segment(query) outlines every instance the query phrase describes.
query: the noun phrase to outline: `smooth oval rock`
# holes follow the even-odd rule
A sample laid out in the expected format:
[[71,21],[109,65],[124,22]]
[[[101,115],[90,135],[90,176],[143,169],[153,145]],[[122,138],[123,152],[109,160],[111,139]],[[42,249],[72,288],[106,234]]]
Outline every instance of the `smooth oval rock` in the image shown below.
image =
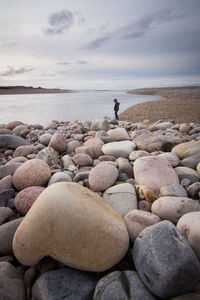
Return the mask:
[[52,137],[52,135],[48,133],[46,133],[42,134],[39,138],[40,143],[41,143],[46,146],[48,146],[49,143]]
[[200,211],[200,207],[199,203],[192,199],[184,197],[176,197],[165,196],[158,198],[153,204],[151,208],[152,212],[157,215],[162,219],[164,220],[168,220],[174,223],[177,223],[180,218],[185,214],[191,212]]
[[166,196],[183,197],[187,197],[188,195],[186,191],[183,187],[183,186],[179,184],[175,184],[173,185],[165,186],[161,187],[160,192],[160,196]]
[[80,154],[75,154],[72,158],[73,162],[80,167],[83,166],[91,166],[93,164],[93,160],[92,160],[91,156],[87,155],[89,154],[82,153],[78,153]]
[[21,190],[27,187],[32,186],[43,186],[47,183],[51,176],[51,171],[47,163],[46,164],[43,160],[37,159],[31,159],[20,166],[15,172],[13,176],[13,185],[19,190]]
[[50,181],[49,179],[48,186],[49,186],[55,183],[60,182],[71,182],[72,180],[72,179],[68,173],[66,173],[66,171],[64,172],[57,172],[51,176]]
[[200,153],[200,141],[191,141],[189,142],[182,143],[180,144],[175,146],[172,150],[172,152],[176,154],[180,159],[183,159],[187,157],[195,155]]
[[108,188],[112,186],[115,182],[119,174],[117,168],[109,163],[108,164],[104,163],[100,163],[102,164],[99,164],[92,169],[89,174],[89,180],[90,186],[93,191],[104,191]]
[[91,138],[85,142],[84,145],[85,146],[89,147],[93,153],[94,154],[94,158],[97,158],[102,155],[102,149],[101,151],[103,144],[104,146],[104,142],[101,139],[97,138]]
[[179,179],[176,173],[169,162],[165,159],[161,157],[155,156],[145,156],[147,157],[142,157],[137,159],[134,164],[134,176],[137,183],[141,185],[145,185],[149,187],[154,193],[159,194],[160,189],[163,185],[164,186],[175,184],[179,184]]
[[139,209],[134,209],[128,213],[124,216],[124,220],[126,224],[129,234],[131,240],[133,243],[141,231],[145,229],[148,226],[154,225],[162,220],[156,215],[147,211],[137,210]]
[[112,137],[114,139],[112,140],[118,141],[129,140],[129,136],[125,128],[114,128],[116,129],[111,129],[108,131],[108,135]]
[[162,299],[169,299],[182,294],[196,292],[200,276],[200,264],[192,249],[186,240],[172,223],[168,221],[163,221],[146,228],[140,233],[135,242],[132,251],[134,263],[137,271],[145,286],[156,296]]
[[40,186],[32,186],[24,189],[18,193],[14,200],[15,205],[16,209],[21,213],[19,214],[25,215],[33,204],[34,202],[41,193],[45,188]]
[[103,197],[121,216],[123,216],[132,210],[137,208],[137,198],[135,190],[133,186],[129,183],[123,183],[111,187],[104,192]]
[[49,143],[49,147],[51,147],[55,150],[61,153],[65,151],[67,148],[67,141],[66,137],[62,134],[60,132],[56,131],[51,138],[50,142]]
[[199,260],[200,260],[200,230],[199,232],[200,224],[200,211],[196,212],[190,212],[182,216],[179,220],[177,224],[177,228],[180,230],[181,234],[185,237],[195,253]]
[[37,147],[32,145],[23,145],[25,146],[20,146],[15,149],[13,156],[14,158],[17,157],[22,157],[20,156],[24,157],[22,156],[26,157],[28,155],[33,153],[33,152],[37,150]]
[[29,142],[26,140],[20,137],[12,135],[2,134],[4,135],[0,135],[0,147],[11,148],[11,149],[15,149],[20,146],[25,145],[29,145]]
[[102,150],[105,155],[112,155],[116,157],[129,157],[130,153],[136,148],[136,144],[131,141],[120,141],[118,142],[114,142],[108,143],[103,145]]
[[175,154],[170,152],[166,152],[166,153],[159,154],[158,157],[162,157],[166,159],[168,161],[169,161],[173,168],[174,167],[175,167],[179,165],[180,161],[180,160]]
[[85,270],[99,272],[108,269],[118,263],[126,253],[129,243],[129,238],[125,223],[119,214],[102,198],[88,189],[81,186],[75,183],[62,183],[64,182],[51,185],[41,193],[25,217],[15,234],[13,241],[13,247],[15,255],[22,264],[29,265],[35,265],[42,257],[50,255],[57,260],[75,268]]
[[134,150],[136,151],[132,151],[129,156],[129,160],[134,161],[140,157],[147,156],[151,155],[150,154],[149,152],[142,150]]
[[190,183],[193,184],[191,183],[199,182],[200,178],[200,175],[199,177],[198,172],[190,168],[186,167],[183,167],[179,166],[181,167],[176,167],[175,170],[181,182],[184,178],[190,179]]
[[196,170],[197,166],[200,161],[200,153],[189,157],[187,157],[182,160],[181,161],[181,166],[188,167],[193,169]]

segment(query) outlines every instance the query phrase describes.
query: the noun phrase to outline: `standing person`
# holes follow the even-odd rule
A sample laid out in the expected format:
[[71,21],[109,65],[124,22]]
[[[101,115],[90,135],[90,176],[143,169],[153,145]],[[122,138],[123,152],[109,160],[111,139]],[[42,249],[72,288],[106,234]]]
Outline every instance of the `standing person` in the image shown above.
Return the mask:
[[116,120],[119,120],[118,114],[119,108],[120,103],[119,103],[117,99],[116,98],[112,101],[116,104],[114,104],[114,108],[115,116]]

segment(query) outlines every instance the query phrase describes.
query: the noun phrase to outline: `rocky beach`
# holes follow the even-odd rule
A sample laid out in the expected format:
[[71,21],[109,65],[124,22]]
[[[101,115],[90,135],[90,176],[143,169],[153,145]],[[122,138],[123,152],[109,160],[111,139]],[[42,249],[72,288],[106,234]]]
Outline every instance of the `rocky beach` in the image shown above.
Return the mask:
[[[193,89],[188,100],[194,114],[187,110],[186,101],[180,95],[174,102],[175,106],[169,105],[174,97],[175,90],[168,94],[168,99],[139,104],[122,113],[119,121],[103,119],[80,122],[61,122],[55,119],[45,126],[38,124],[25,124],[19,120],[0,125],[0,299],[11,300],[58,300],[62,299],[77,300],[100,300],[135,299],[139,300],[160,299],[192,300],[200,299],[200,149],[199,88]],[[167,104],[171,110],[163,109],[165,116],[159,106]],[[166,94],[158,89],[157,94],[167,98]]]

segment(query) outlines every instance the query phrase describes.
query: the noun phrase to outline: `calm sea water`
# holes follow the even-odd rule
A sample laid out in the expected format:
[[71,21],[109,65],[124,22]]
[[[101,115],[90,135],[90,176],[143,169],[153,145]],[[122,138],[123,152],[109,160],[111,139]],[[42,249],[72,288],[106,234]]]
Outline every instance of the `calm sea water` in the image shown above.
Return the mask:
[[116,97],[120,103],[120,112],[137,103],[160,99],[158,96],[151,96],[127,94],[126,91],[82,91],[77,93],[43,94],[9,95],[0,95],[0,124],[2,124],[17,120],[21,121],[28,124],[35,124],[48,125],[52,120],[67,121],[73,121],[78,119],[80,121],[91,120],[105,117],[114,118],[114,113],[113,109],[114,105],[113,100]]

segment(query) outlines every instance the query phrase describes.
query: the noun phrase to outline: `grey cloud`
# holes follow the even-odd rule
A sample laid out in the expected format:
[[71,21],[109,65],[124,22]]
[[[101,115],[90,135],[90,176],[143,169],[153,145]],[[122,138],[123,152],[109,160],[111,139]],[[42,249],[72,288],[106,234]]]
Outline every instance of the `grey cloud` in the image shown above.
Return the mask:
[[84,64],[88,64],[88,62],[84,60],[78,60],[77,63],[83,65]]
[[104,35],[96,39],[89,43],[86,47],[88,49],[95,49],[103,46],[109,42],[109,41],[116,40],[130,39],[133,40],[137,39],[143,36],[149,32],[153,30],[160,25],[165,23],[177,20],[180,20],[186,17],[186,15],[177,13],[169,9],[162,9],[162,10],[155,12],[145,16],[139,20],[135,22],[129,24],[114,31],[105,33]]
[[3,43],[2,42],[1,47],[6,48],[11,48],[17,45],[17,42],[6,42],[8,43]]
[[0,76],[4,76],[3,77],[16,75],[26,73],[31,71],[35,69],[30,67],[25,66],[17,69],[10,66],[8,66],[6,71],[0,73]]
[[74,17],[73,13],[68,10],[61,10],[61,11],[51,14],[48,18],[48,20],[49,26],[46,28],[44,30],[47,35],[51,35],[62,34],[73,25],[74,21]]

